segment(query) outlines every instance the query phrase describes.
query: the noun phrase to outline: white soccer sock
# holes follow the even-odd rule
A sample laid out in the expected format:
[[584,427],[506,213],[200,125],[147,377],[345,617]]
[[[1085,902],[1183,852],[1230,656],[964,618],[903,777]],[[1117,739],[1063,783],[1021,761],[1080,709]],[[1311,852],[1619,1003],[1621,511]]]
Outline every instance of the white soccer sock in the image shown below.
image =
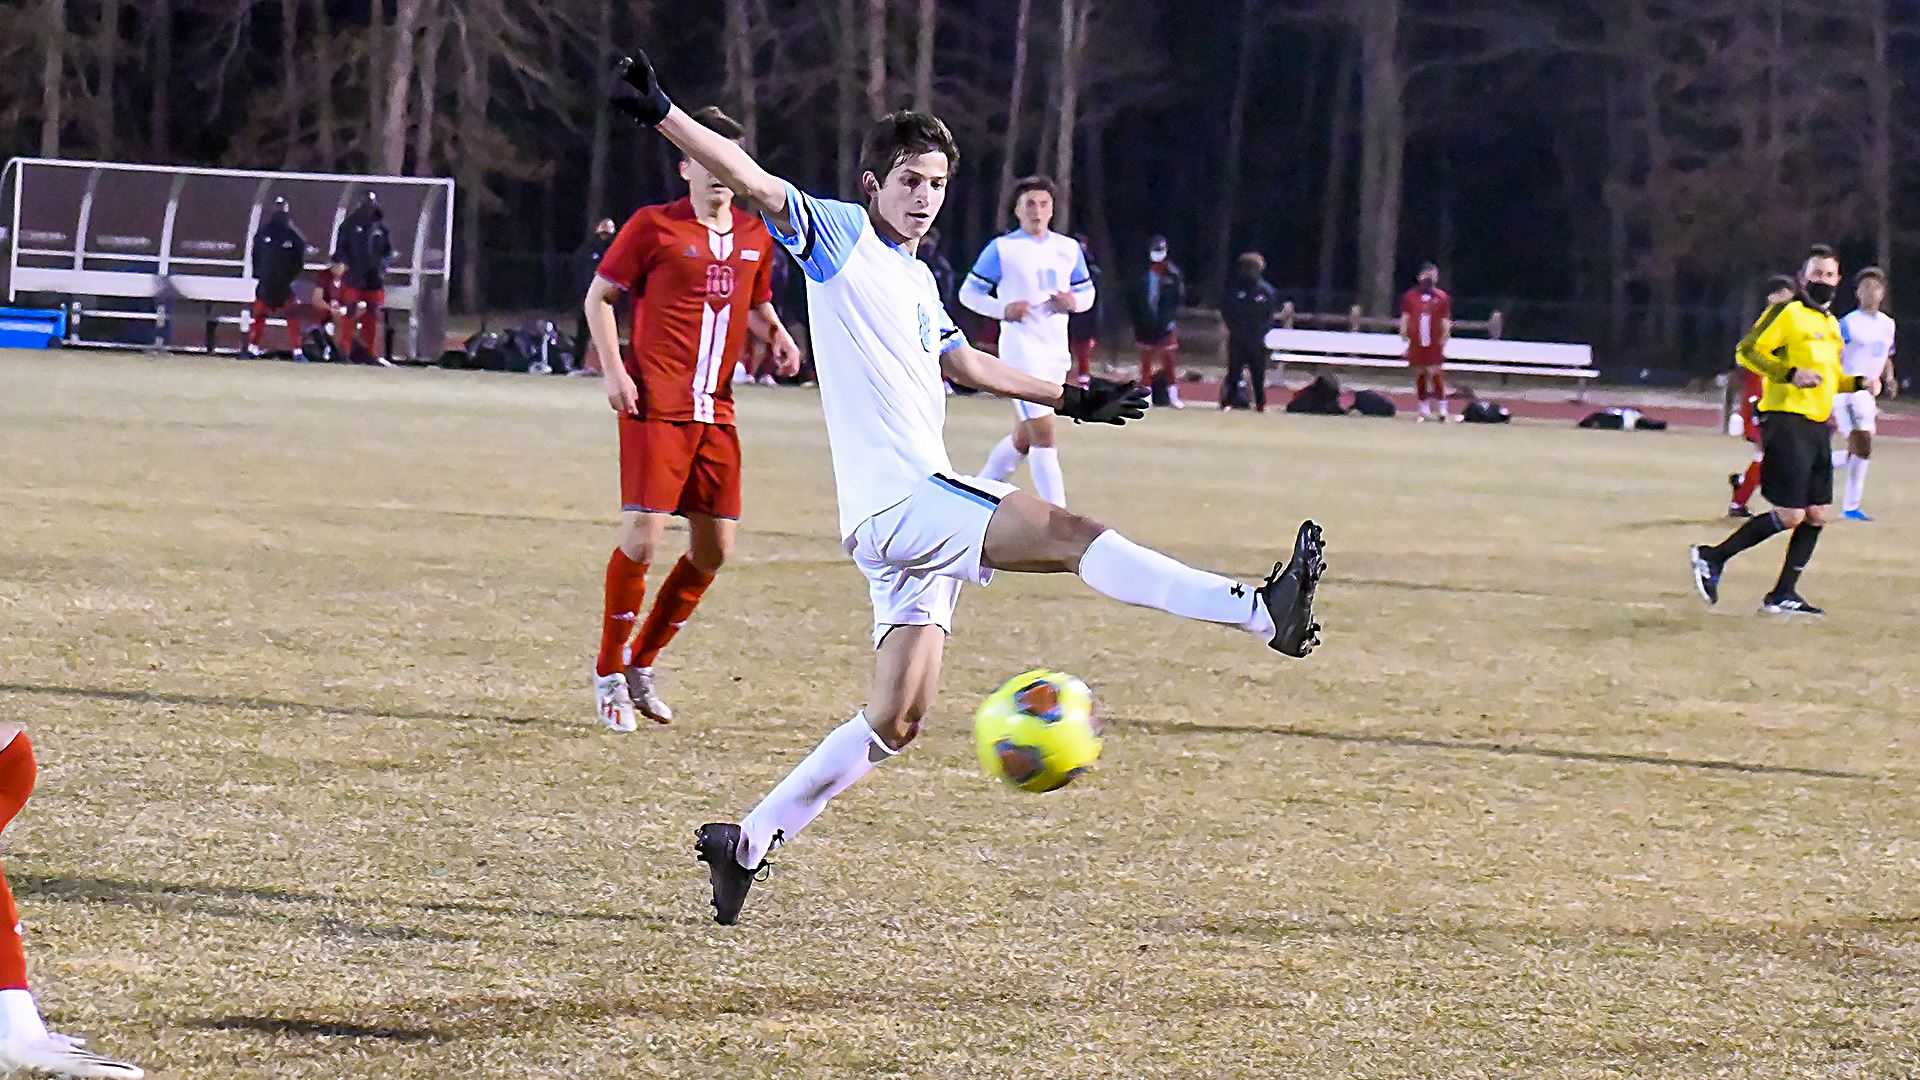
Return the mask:
[[39,1040],[47,1038],[47,1030],[30,991],[23,988],[0,990],[0,1041],[10,1042]]
[[1066,507],[1065,485],[1057,448],[1035,446],[1029,452],[1029,468],[1036,494],[1045,501],[1060,507]]
[[1831,458],[1832,464],[1835,469],[1841,469],[1847,467],[1849,461],[1851,456],[1849,451],[1845,449],[1839,449],[1831,451]]
[[1082,557],[1078,576],[1095,590],[1124,603],[1153,608],[1192,619],[1232,625],[1269,640],[1276,630],[1254,587],[1218,575],[1191,568],[1167,556],[1135,544],[1111,529],[1096,538]]
[[1862,504],[1865,480],[1867,475],[1870,459],[1856,456],[1849,459],[1847,469],[1844,510],[1859,510]]
[[777,835],[785,842],[790,841],[823,810],[828,802],[871,770],[876,762],[896,754],[874,733],[862,711],[829,733],[740,823],[745,843],[736,856],[744,867],[756,868],[768,853]]
[[1014,474],[1025,455],[1015,447],[1013,437],[1010,435],[1005,437],[994,447],[980,473],[982,478],[1004,482]]

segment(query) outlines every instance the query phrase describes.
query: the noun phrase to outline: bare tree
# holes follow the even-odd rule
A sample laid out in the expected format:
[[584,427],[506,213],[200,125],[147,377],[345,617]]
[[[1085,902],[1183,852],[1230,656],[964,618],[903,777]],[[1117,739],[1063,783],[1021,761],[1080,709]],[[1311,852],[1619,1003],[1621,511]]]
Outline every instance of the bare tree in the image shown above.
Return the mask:
[[1324,309],[1332,304],[1346,208],[1349,204],[1347,181],[1352,155],[1352,110],[1358,74],[1359,49],[1342,41],[1338,46],[1339,58],[1333,79],[1333,103],[1328,132],[1328,147],[1321,205],[1322,214],[1317,285],[1317,304]]
[[996,189],[996,212],[1003,210],[1010,200],[1015,177],[1016,163],[1020,153],[1020,123],[1025,104],[1032,0],[1019,0],[1015,34],[1015,51],[1000,172]]
[[867,66],[866,99],[869,116],[877,118],[887,111],[888,64],[887,59],[887,0],[867,0],[866,9],[867,49]]
[[1053,175],[1060,192],[1055,218],[1058,231],[1066,232],[1070,230],[1076,137],[1079,118],[1079,94],[1085,66],[1084,58],[1094,0],[1061,0],[1061,19],[1060,91],[1057,97],[1057,109]]
[[148,152],[151,158],[164,159],[171,156],[171,87],[173,76],[173,0],[147,0],[145,33],[149,47],[146,62],[149,67],[149,77],[144,80],[148,101]]
[[439,63],[448,22],[445,18],[431,17],[425,20],[425,29],[421,39],[417,79],[418,99],[418,119],[413,150],[413,175],[432,175],[435,170],[433,166],[439,93]]
[[593,10],[588,55],[589,84],[593,95],[593,115],[590,138],[587,188],[585,200],[583,230],[590,230],[600,217],[606,214],[606,181],[611,135],[608,103],[606,58],[599,53],[602,43],[611,42],[613,35],[613,0],[591,0]]
[[52,158],[60,156],[65,90],[65,64],[67,12],[66,0],[46,0],[43,19],[44,51],[42,74],[42,99],[40,137],[40,156]]
[[844,184],[854,177],[859,144],[857,61],[859,49],[858,24],[859,0],[838,0],[835,45],[837,84],[837,155],[836,184]]
[[925,112],[931,111],[934,74],[934,51],[937,23],[936,0],[918,0],[913,106],[915,110]]
[[1401,0],[1357,0],[1360,18],[1361,149],[1360,153],[1359,290],[1361,303],[1370,313],[1385,314],[1393,292],[1402,198],[1406,129],[1405,102],[1407,75],[1401,51]]
[[1211,223],[1213,231],[1209,244],[1211,255],[1208,265],[1205,294],[1217,302],[1224,290],[1237,214],[1243,165],[1245,117],[1254,59],[1264,39],[1264,25],[1259,13],[1259,0],[1242,0],[1237,37],[1238,41],[1233,88],[1228,108],[1224,160],[1218,172],[1219,188]]
[[398,0],[388,56],[389,66],[385,89],[386,106],[383,110],[381,151],[376,168],[387,175],[402,175],[405,171],[405,155],[407,143],[410,88],[415,64],[417,44],[416,39],[427,0]]

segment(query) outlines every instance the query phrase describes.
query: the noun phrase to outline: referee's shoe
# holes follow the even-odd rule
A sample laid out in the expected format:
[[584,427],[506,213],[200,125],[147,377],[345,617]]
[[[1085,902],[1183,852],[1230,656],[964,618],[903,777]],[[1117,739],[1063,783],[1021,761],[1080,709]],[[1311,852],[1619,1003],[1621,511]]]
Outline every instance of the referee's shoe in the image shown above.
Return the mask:
[[1827,612],[1811,604],[1794,592],[1787,592],[1767,596],[1762,602],[1760,609],[1763,613],[1779,615],[1814,617],[1823,617]]

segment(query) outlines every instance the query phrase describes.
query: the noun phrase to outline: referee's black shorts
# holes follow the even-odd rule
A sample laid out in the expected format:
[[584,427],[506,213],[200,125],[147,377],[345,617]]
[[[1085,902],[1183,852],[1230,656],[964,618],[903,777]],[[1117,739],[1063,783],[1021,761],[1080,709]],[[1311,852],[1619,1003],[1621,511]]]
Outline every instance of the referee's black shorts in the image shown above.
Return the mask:
[[1758,413],[1763,457],[1761,469],[1761,493],[1775,507],[1793,509],[1830,505],[1833,500],[1833,472],[1829,429],[1826,423],[1814,421],[1795,412],[1766,411]]

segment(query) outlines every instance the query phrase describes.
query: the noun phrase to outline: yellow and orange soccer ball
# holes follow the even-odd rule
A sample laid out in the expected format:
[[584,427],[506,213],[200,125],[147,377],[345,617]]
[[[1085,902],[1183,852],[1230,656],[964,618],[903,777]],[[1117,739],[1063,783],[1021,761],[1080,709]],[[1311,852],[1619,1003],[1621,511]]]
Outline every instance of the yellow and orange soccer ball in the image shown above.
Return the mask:
[[1036,793],[1051,792],[1071,782],[1094,764],[1103,748],[1100,727],[1094,716],[1091,692],[1082,680],[1062,672],[1040,669],[1015,676],[982,702],[975,714],[974,727],[977,753],[985,773],[1013,787]]

